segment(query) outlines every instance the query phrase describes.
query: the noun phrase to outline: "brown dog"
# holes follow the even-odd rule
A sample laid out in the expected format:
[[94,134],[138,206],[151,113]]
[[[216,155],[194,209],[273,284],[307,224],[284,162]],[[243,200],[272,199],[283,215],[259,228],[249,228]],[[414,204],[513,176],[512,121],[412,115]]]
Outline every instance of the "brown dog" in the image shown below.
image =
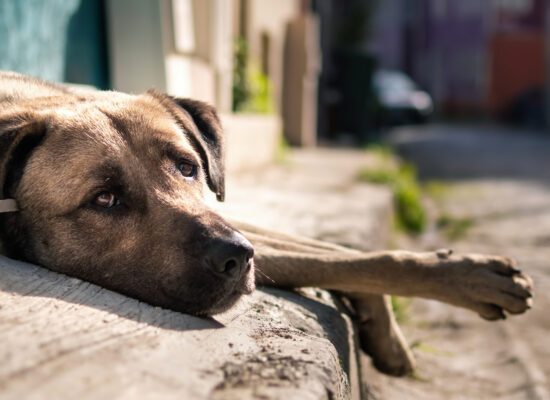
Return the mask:
[[[393,318],[384,294],[427,297],[468,308],[491,320],[504,318],[504,312],[521,313],[530,307],[533,287],[530,278],[516,269],[508,258],[477,255],[456,256],[444,251],[429,253],[392,252],[360,253],[329,244],[278,234],[242,224],[232,225],[208,208],[202,199],[207,185],[221,201],[224,196],[223,138],[219,121],[213,108],[198,101],[175,98],[152,91],[136,96],[113,92],[86,91],[79,92],[12,73],[1,73],[0,154],[0,187],[4,206],[12,206],[12,212],[0,213],[0,235],[9,256],[30,261],[129,295],[152,304],[194,314],[214,314],[230,308],[242,294],[250,293],[255,287],[252,240],[256,252],[254,257],[271,280],[256,275],[257,282],[285,287],[317,286],[345,292],[353,301],[361,318],[360,329],[363,347],[369,351],[380,369],[395,374],[402,374],[412,370],[412,358]],[[13,202],[15,198],[19,211],[13,212]]]

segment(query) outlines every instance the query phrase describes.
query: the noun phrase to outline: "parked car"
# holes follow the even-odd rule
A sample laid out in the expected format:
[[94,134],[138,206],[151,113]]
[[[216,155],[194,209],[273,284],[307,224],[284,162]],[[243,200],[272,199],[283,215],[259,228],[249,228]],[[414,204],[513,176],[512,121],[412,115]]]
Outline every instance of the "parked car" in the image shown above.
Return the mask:
[[413,80],[408,76],[400,71],[382,70],[377,70],[373,75],[372,86],[380,108],[379,117],[381,125],[395,125],[411,123],[421,123],[426,122],[433,113],[433,102],[431,97],[427,92],[420,90]]

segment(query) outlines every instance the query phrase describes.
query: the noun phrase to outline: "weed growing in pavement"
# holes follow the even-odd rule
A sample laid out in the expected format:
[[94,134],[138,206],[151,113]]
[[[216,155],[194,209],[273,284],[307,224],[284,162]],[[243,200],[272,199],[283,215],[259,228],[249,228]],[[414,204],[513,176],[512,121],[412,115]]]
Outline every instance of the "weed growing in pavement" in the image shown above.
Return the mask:
[[290,161],[290,146],[288,142],[281,132],[275,151],[275,162],[282,165],[287,165]]
[[473,227],[475,222],[473,218],[469,217],[456,217],[446,214],[442,214],[437,220],[436,225],[438,229],[442,230],[449,240],[456,240],[461,238],[465,236],[468,230]]
[[423,185],[423,189],[425,192],[427,194],[439,204],[441,204],[446,198],[452,194],[453,186],[450,184],[442,181],[432,180],[427,182]]
[[415,341],[410,344],[410,348],[419,350],[429,354],[446,357],[452,357],[456,356],[456,354],[452,352],[438,349],[438,348],[425,344],[420,341]]
[[272,96],[273,89],[269,78],[255,62],[250,58],[249,45],[247,38],[239,37],[235,43],[232,93],[233,101],[233,111],[238,112],[247,112],[265,114],[272,114],[276,111]]
[[417,179],[416,169],[413,165],[401,162],[394,157],[385,153],[386,150],[375,150],[382,154],[380,161],[380,166],[373,168],[366,168],[360,171],[359,175],[359,179],[366,182],[389,185],[392,188],[396,218],[397,227],[411,233],[420,233],[425,229],[426,221],[426,214],[422,202],[422,191]]
[[395,318],[397,322],[401,324],[409,321],[409,317],[407,311],[413,300],[412,298],[407,298],[395,296],[391,296],[391,303]]
[[390,146],[379,143],[375,143],[367,146],[366,149],[369,153],[373,154],[380,158],[384,162],[393,162],[395,159],[395,154]]

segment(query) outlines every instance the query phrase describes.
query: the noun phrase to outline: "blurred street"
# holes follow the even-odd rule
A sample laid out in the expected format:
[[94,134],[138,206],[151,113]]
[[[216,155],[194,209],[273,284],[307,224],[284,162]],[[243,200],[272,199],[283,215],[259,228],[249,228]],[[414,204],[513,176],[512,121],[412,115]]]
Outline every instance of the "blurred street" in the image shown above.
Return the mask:
[[550,133],[509,127],[464,125],[442,125],[432,124],[423,126],[396,128],[388,136],[388,142],[395,147],[399,154],[417,166],[420,178],[425,180],[442,179],[458,180],[465,179],[479,180],[484,178],[491,179],[516,179],[539,182],[550,184]]
[[550,245],[550,136],[490,127],[433,126],[395,129],[387,138],[402,157],[415,164],[430,194],[429,205],[432,223],[427,233],[415,240],[399,240],[396,247],[410,247],[415,250],[449,247],[458,252],[473,252],[503,254],[515,258],[520,268],[532,276],[536,286],[534,308],[523,316],[512,316],[503,322],[485,322],[472,313],[429,301],[415,300],[407,310],[407,320],[401,324],[418,360],[417,377],[407,379],[395,379],[366,372],[373,398],[382,399],[474,399],[549,399],[550,376]]

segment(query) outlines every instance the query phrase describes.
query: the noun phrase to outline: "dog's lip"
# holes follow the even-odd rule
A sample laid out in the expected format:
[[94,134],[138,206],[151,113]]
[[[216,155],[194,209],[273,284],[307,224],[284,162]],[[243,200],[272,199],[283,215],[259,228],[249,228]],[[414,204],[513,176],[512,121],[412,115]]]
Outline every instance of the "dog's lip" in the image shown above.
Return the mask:
[[228,287],[211,306],[201,310],[190,311],[180,307],[182,303],[180,302],[186,297],[179,294],[174,294],[161,285],[162,293],[176,305],[168,308],[193,315],[214,315],[225,311],[232,307],[242,295],[250,295],[256,289],[255,280],[255,266],[252,258],[250,261],[250,266],[244,276],[236,281],[233,287]]
[[255,288],[255,267],[253,261],[254,260],[250,260],[248,270],[243,280],[239,282],[238,286],[236,287],[235,292],[244,295],[248,295],[254,292]]
[[243,285],[243,287],[238,288],[234,291],[237,293],[243,295],[248,295],[254,292],[255,288],[255,285]]

